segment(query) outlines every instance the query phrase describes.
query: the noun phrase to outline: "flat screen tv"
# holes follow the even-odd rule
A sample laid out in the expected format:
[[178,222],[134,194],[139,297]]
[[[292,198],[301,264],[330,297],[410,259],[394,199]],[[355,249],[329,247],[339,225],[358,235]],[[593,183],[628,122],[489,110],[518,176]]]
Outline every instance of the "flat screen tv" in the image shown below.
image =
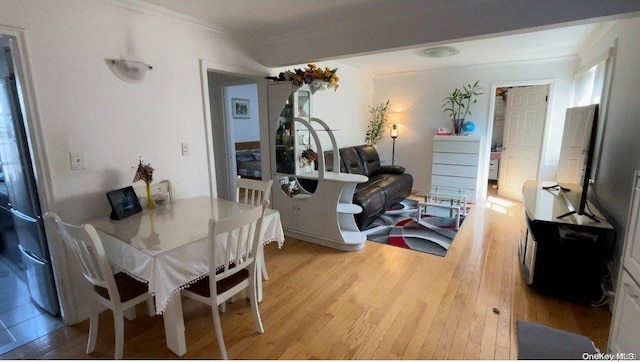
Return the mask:
[[[581,171],[581,175],[580,184],[582,188],[579,205],[573,205],[568,213],[558,216],[559,219],[573,214],[584,215],[596,222],[600,221],[594,215],[589,212],[587,202],[589,186],[591,181],[594,159],[594,151],[596,143],[598,116],[598,103],[590,106],[575,108],[592,118],[590,119],[582,119],[582,122],[586,127],[569,130],[572,125],[566,124],[571,120],[570,113],[573,109],[567,109],[567,118],[565,121],[565,134],[563,134],[563,144],[561,148],[560,161],[558,167],[558,186],[563,181],[566,174],[576,173]],[[571,150],[571,144],[580,145],[579,139],[588,140],[587,148],[582,151],[584,159],[569,155],[576,152]],[[580,163],[575,163],[565,161],[574,159],[584,160]],[[576,124],[580,124],[580,118],[578,115]],[[564,192],[567,189],[559,186]]]

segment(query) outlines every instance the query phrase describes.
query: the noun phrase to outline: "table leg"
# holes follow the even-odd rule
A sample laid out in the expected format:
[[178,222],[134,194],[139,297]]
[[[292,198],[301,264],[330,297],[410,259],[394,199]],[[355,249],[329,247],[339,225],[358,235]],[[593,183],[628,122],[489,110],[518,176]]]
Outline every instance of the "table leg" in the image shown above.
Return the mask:
[[181,297],[179,293],[176,293],[169,301],[163,314],[163,318],[165,330],[165,335],[167,347],[178,356],[183,356],[186,352],[186,348],[185,331],[183,315]]

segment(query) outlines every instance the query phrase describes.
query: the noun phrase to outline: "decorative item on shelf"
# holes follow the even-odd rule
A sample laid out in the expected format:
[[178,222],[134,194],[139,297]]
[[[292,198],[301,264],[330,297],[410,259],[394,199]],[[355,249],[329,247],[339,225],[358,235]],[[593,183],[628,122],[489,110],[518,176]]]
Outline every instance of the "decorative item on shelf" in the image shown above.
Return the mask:
[[107,64],[111,70],[117,77],[126,82],[133,83],[138,83],[145,79],[149,71],[154,68],[150,65],[142,62],[122,59],[106,59]]
[[158,190],[156,194],[154,196],[154,202],[159,205],[163,205],[165,202],[166,201],[166,197],[161,188],[158,188]]
[[437,135],[450,135],[452,134],[450,129],[445,127],[438,127],[437,130]]
[[392,139],[392,165],[396,164],[395,163],[395,143],[396,139],[398,136],[398,129],[397,124],[393,124],[391,127],[390,136]]
[[314,94],[319,90],[323,90],[327,89],[330,85],[331,84],[327,81],[323,80],[315,80],[309,84],[309,87],[312,94]]
[[294,85],[299,86],[309,83],[311,92],[314,93],[318,90],[329,88],[334,88],[335,91],[339,86],[339,78],[337,75],[337,68],[331,69],[329,67],[321,68],[314,64],[310,63],[304,70],[297,68],[291,71],[280,72],[278,76],[265,77],[275,81],[291,81]]
[[283,137],[284,133],[284,126],[282,120],[281,122],[280,120],[279,125],[276,131],[275,142],[276,145],[283,145],[284,143]]
[[291,197],[298,194],[300,190],[297,182],[295,178],[291,177],[287,177],[289,178],[282,179],[280,180],[280,184],[282,189],[287,196]]
[[310,165],[312,165],[315,161],[317,157],[317,153],[315,152],[309,147],[302,152],[300,158],[300,167],[304,167]]
[[387,123],[387,113],[389,108],[389,104],[390,100],[388,100],[384,103],[380,103],[378,106],[374,107],[369,106],[370,117],[366,132],[365,143],[372,145],[375,145],[381,138],[382,140],[384,130]]
[[151,192],[150,183],[147,183],[146,185],[146,189],[147,209],[154,209],[155,207],[155,205],[153,201]]
[[469,120],[467,121],[465,121],[462,126],[462,131],[463,131],[465,135],[467,135],[471,133],[475,130],[475,124],[473,121]]
[[473,84],[464,85],[462,89],[456,88],[443,99],[444,103],[442,105],[444,113],[448,113],[452,121],[455,135],[459,135],[462,131],[462,125],[463,127],[465,117],[471,114],[470,108],[471,104],[477,103],[477,96],[482,95],[482,88],[479,84],[479,79]]
[[146,183],[146,191],[147,209],[154,209],[155,205],[152,198],[151,189],[151,183],[153,179],[153,174],[154,168],[148,163],[144,163],[140,157],[136,172],[134,177],[133,182],[136,182],[141,180]]
[[464,122],[464,118],[455,118],[457,119],[452,119],[452,122],[454,130],[454,134],[456,135],[460,135],[462,132],[462,126]]
[[285,106],[281,112],[280,117],[284,117],[286,118],[293,117],[293,111],[291,103],[290,105],[288,100],[285,101]]

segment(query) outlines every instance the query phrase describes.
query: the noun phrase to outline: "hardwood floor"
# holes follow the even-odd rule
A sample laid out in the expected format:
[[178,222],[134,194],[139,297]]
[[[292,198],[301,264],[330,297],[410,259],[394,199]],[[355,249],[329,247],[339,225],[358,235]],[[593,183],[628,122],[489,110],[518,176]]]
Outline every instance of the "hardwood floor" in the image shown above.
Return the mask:
[[[256,334],[248,302],[240,300],[228,306],[222,318],[225,340],[230,358],[239,359],[517,359],[515,321],[525,320],[583,334],[595,341],[597,347],[605,352],[611,316],[607,308],[579,305],[541,295],[524,284],[519,267],[517,251],[517,239],[522,219],[522,206],[492,198],[485,203],[476,205],[464,224],[446,256],[440,257],[371,242],[360,252],[342,252],[289,238],[281,250],[274,242],[265,248],[270,279],[264,283],[264,300],[260,307],[265,333]],[[43,359],[112,358],[114,346],[113,322],[110,311],[100,315],[100,327],[96,352],[89,355],[84,353],[89,321],[63,328],[2,356],[9,359]],[[137,320],[125,322],[125,358],[145,359],[176,358],[165,346],[162,317],[147,317],[143,306],[139,306]],[[188,353],[183,358],[219,358],[210,309],[200,304],[183,298]]]

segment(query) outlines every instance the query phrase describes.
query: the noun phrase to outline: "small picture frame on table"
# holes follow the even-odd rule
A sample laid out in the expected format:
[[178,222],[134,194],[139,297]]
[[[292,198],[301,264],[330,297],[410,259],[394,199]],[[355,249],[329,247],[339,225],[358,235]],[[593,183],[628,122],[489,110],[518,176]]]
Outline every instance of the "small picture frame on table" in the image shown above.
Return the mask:
[[142,211],[142,209],[137,196],[132,186],[128,186],[117,190],[109,191],[106,195],[112,208],[110,218],[114,220],[121,220]]
[[250,104],[249,99],[232,98],[231,103],[232,113],[232,117],[236,119],[246,119],[250,118],[249,111]]
[[438,128],[437,129],[437,135],[451,135],[451,129],[449,128],[444,127],[440,127]]

